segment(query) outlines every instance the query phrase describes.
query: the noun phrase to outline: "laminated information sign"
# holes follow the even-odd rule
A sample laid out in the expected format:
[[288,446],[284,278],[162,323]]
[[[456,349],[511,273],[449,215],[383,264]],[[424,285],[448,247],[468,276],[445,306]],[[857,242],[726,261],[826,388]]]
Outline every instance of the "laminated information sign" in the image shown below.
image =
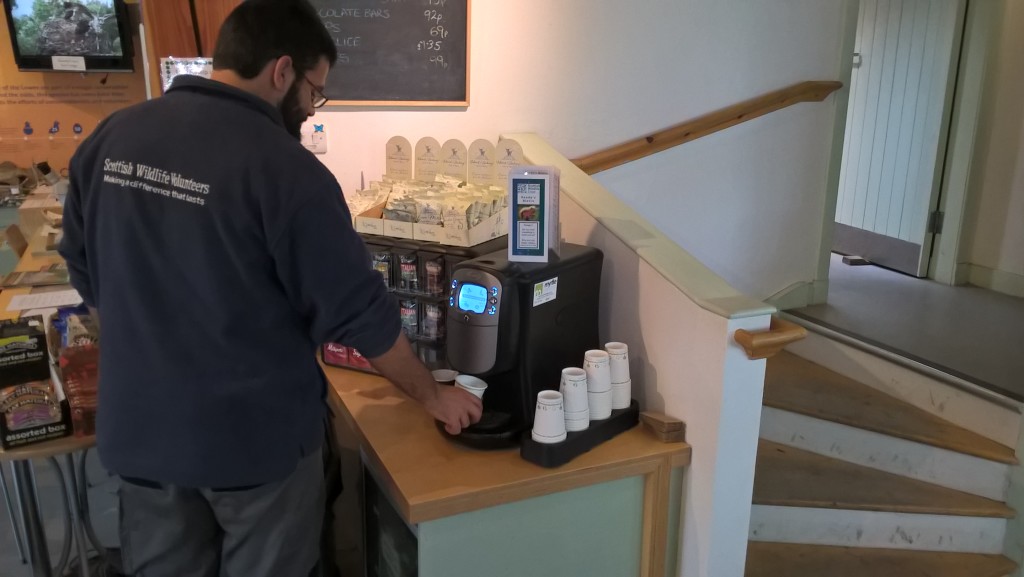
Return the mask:
[[510,214],[508,261],[535,262],[547,262],[549,251],[559,252],[560,241],[559,232],[559,172],[557,168],[544,166],[519,166],[510,170],[508,174],[509,208]]

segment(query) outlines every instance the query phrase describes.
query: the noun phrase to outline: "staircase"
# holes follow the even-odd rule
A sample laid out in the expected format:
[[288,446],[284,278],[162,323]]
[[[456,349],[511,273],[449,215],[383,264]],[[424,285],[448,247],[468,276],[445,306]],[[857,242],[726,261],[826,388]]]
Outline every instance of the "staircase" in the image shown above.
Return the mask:
[[1019,465],[1015,453],[1021,418],[1019,405],[977,390],[970,392],[924,376],[880,358],[812,333],[807,339],[768,359],[745,577],[1004,577],[1014,573],[1017,565],[1002,554],[1008,521],[1017,515],[1006,503],[1011,469]]

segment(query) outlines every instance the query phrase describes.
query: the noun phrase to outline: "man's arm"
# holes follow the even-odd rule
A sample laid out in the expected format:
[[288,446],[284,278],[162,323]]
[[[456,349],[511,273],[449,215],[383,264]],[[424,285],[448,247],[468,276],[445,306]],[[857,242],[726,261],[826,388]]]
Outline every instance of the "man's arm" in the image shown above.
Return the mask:
[[310,322],[310,337],[313,343],[334,342],[354,347],[367,357],[380,374],[421,404],[434,418],[444,422],[449,433],[458,434],[462,428],[479,420],[482,411],[479,399],[464,391],[438,384],[416,355],[402,331],[399,312],[378,271],[374,270],[364,243],[351,227],[351,219],[336,181],[329,187],[324,179],[314,181],[297,191],[306,193],[300,198],[289,196],[299,204],[285,213],[280,220],[272,220],[268,237],[269,245],[282,286],[296,311]]
[[381,355],[368,359],[379,373],[411,397],[420,402],[429,413],[438,420],[444,422],[446,430],[451,434],[458,434],[462,429],[479,420],[483,411],[480,399],[457,387],[442,385],[434,381],[431,374],[415,354],[404,334],[400,334],[390,349]]

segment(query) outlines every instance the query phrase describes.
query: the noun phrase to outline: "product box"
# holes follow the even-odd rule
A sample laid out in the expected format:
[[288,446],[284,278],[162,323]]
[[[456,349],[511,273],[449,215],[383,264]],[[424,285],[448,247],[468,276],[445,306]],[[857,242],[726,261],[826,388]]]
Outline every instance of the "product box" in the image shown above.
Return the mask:
[[355,348],[342,345],[335,343],[326,343],[321,348],[321,354],[323,362],[330,366],[353,369],[376,374],[377,372],[366,358],[361,355]]
[[413,239],[414,237],[414,230],[413,232],[414,223],[410,222],[382,219],[383,227],[383,234],[392,238]]
[[349,356],[348,347],[334,343],[328,343],[323,346],[322,355],[324,363],[332,366],[345,367],[349,366]]
[[70,408],[72,429],[75,436],[80,437],[95,434],[95,423],[97,404],[99,372],[99,327],[84,304],[70,307],[62,307],[48,319],[47,328],[50,357],[55,360],[54,378],[63,392]]
[[72,423],[75,436],[95,435],[95,424],[97,401],[97,390],[99,371],[99,348],[94,345],[84,345],[64,348],[60,351],[59,364],[62,381],[71,409]]
[[500,211],[481,221],[477,226],[467,229],[463,228],[395,221],[382,218],[385,204],[381,203],[354,217],[354,229],[360,233],[396,238],[429,241],[451,246],[470,247],[509,233],[509,217],[505,211]]
[[413,239],[413,223],[409,222],[396,221],[383,218],[383,213],[386,203],[380,203],[354,217],[354,227],[356,232],[379,235],[397,238]]
[[533,166],[517,166],[508,172],[509,210],[508,260],[524,262],[547,262],[550,251],[557,255],[560,251],[559,206],[559,170],[555,167]]
[[70,407],[61,390],[51,377],[50,358],[41,316],[0,321],[0,444],[5,449],[11,449],[35,443],[67,436],[72,432]]
[[508,215],[503,209],[485,219],[472,228],[448,227],[433,225],[413,224],[413,239],[420,240],[438,242],[445,245],[464,247],[471,247],[491,239],[508,234]]
[[380,235],[384,235],[383,216],[383,210],[386,204],[383,202],[359,214],[354,217],[354,227],[356,232],[368,234]]

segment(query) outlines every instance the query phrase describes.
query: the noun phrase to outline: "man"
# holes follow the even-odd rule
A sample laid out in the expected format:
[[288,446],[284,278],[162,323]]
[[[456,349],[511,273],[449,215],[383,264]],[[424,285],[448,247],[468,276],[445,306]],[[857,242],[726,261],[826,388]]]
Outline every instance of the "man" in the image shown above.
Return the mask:
[[316,562],[323,498],[321,452],[327,384],[313,354],[320,343],[335,341],[359,348],[383,375],[419,402],[453,434],[480,418],[480,401],[460,389],[436,385],[401,333],[399,315],[351,222],[336,179],[297,141],[301,124],[325,99],[321,93],[337,51],[315,12],[302,1],[246,0],[230,14],[219,33],[212,81],[188,76],[177,79],[166,95],[110,115],[80,147],[71,162],[71,186],[64,212],[65,233],[59,252],[67,259],[73,285],[101,316],[102,334],[97,439],[101,461],[121,477],[122,552],[127,572],[142,576],[305,576]]

